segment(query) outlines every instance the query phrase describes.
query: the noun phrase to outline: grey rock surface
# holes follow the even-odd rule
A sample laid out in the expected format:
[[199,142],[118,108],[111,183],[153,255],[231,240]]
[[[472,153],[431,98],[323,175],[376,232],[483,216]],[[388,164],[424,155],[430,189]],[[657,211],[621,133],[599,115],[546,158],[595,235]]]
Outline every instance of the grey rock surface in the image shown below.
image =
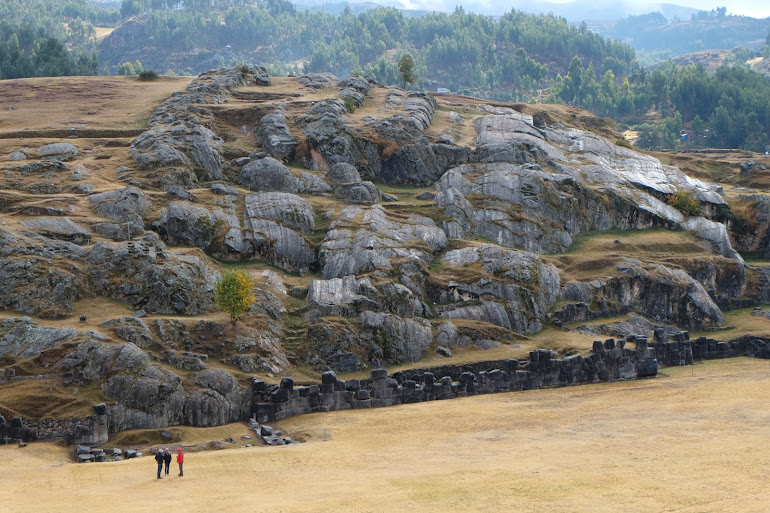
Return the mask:
[[52,160],[65,161],[70,160],[78,155],[78,148],[74,145],[70,143],[52,143],[39,148],[37,151],[44,159]]
[[288,160],[292,157],[297,146],[298,142],[291,134],[288,128],[284,110],[282,108],[278,108],[262,117],[257,128],[256,133],[257,141],[270,156],[280,161]]
[[246,218],[272,219],[296,231],[306,234],[315,230],[314,212],[312,206],[305,200],[294,194],[278,192],[266,192],[247,195],[245,199]]
[[344,183],[337,186],[334,191],[336,196],[340,199],[347,202],[359,204],[370,204],[382,202],[382,193],[373,183],[369,181],[354,183]]
[[419,259],[427,265],[432,261],[433,255],[447,246],[446,236],[431,219],[414,215],[405,220],[396,221],[389,219],[381,205],[369,207],[352,206],[345,208],[338,219],[332,224],[326,238],[321,246],[319,256],[322,269],[322,276],[326,279],[377,271],[388,274],[396,259],[409,258]]
[[354,165],[345,162],[337,163],[331,166],[328,173],[329,182],[334,185],[349,183],[357,183],[361,182],[361,177]]

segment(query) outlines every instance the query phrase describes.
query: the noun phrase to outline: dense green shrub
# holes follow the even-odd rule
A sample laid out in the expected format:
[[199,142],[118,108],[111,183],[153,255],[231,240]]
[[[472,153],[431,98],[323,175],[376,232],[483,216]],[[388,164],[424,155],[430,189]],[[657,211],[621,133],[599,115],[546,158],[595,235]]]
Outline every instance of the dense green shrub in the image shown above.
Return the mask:
[[140,72],[138,75],[139,80],[146,81],[150,81],[155,80],[159,77],[158,73],[152,70],[147,70]]
[[696,216],[701,214],[701,206],[699,201],[695,199],[692,193],[684,191],[679,191],[668,197],[667,202],[669,205],[679,210],[684,214],[690,216]]

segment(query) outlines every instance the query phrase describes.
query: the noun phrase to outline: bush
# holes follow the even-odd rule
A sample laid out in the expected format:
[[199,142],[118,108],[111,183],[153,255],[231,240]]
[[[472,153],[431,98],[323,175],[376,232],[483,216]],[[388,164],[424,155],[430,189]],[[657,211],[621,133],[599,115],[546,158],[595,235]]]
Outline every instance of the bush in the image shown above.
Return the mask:
[[683,191],[679,191],[668,197],[667,203],[671,206],[679,210],[684,214],[690,216],[695,216],[700,215],[701,211],[700,202],[689,192]]
[[624,138],[623,138],[615,140],[615,144],[618,146],[624,147],[629,149],[633,148],[630,142]]
[[344,99],[344,103],[347,110],[351,113],[355,112],[355,111],[357,107],[355,101],[352,97],[348,96],[347,95]]
[[158,79],[159,77],[158,73],[152,70],[147,70],[140,72],[138,75],[139,80],[146,81],[150,81]]

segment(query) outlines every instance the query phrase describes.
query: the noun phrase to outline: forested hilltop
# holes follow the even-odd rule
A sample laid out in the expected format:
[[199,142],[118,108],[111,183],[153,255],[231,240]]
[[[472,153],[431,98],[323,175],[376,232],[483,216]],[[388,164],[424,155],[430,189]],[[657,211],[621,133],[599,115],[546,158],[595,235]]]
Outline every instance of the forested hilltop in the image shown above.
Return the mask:
[[[663,65],[651,72],[641,67],[630,44],[604,38],[589,30],[585,24],[573,25],[560,17],[512,11],[496,19],[457,9],[451,13],[432,13],[410,18],[394,8],[375,8],[356,14],[348,7],[337,16],[323,11],[302,11],[286,0],[186,1],[183,6],[166,0],[123,0],[119,10],[103,8],[86,0],[7,1],[0,8],[0,72],[3,79],[30,76],[85,74],[135,74],[145,69],[167,74],[196,74],[209,69],[240,64],[264,64],[273,75],[329,71],[341,77],[351,73],[363,73],[384,84],[396,84],[413,89],[438,89],[500,101],[551,102],[582,106],[599,115],[613,118],[639,133],[638,145],[649,148],[714,146],[766,151],[770,124],[770,83],[743,64],[758,54],[748,49],[737,51],[735,61],[712,74],[697,66]],[[655,15],[619,21],[616,28],[636,39],[651,24],[661,22]],[[730,24],[722,8],[693,16],[692,22]],[[406,78],[399,70],[399,61],[408,54],[413,64]],[[769,56],[767,31],[756,47],[762,46],[765,59]],[[683,129],[691,135],[684,141],[680,136]]]
[[767,33],[770,29],[770,18],[759,19],[728,14],[725,7],[719,7],[711,11],[699,11],[686,20],[675,17],[669,19],[659,12],[626,17],[609,26],[604,27],[597,25],[594,30],[603,36],[619,40],[630,45],[636,50],[639,61],[644,65],[654,63],[680,55],[707,49],[731,49],[737,47],[744,47],[753,51],[762,51]]

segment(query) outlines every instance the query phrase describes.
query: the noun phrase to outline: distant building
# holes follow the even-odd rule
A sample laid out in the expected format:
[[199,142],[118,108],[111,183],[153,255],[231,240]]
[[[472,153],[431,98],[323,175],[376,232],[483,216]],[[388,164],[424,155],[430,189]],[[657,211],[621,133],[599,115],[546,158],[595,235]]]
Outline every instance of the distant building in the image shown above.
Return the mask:
[[447,88],[439,87],[441,88],[437,88],[437,93],[442,94],[446,94],[450,92],[448,88]]

